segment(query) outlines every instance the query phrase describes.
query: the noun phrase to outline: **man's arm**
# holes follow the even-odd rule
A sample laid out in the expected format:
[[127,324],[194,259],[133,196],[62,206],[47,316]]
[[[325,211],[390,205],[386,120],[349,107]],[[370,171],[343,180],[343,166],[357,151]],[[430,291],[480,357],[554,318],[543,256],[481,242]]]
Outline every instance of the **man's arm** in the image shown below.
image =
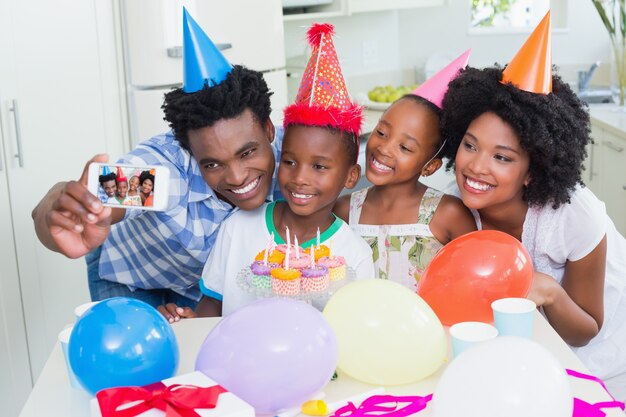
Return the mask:
[[100,245],[106,240],[111,224],[120,220],[124,217],[125,210],[104,207],[98,198],[89,192],[87,188],[88,169],[90,162],[107,162],[108,158],[107,154],[98,154],[87,163],[79,180],[77,181],[61,182],[53,186],[33,210],[32,215],[37,236],[42,243],[49,249],[63,254],[71,258],[81,257]]

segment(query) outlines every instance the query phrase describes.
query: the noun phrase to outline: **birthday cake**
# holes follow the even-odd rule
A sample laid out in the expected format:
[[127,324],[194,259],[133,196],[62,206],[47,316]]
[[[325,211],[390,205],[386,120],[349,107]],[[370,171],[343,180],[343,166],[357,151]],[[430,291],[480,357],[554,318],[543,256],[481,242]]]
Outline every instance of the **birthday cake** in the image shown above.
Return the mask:
[[295,296],[304,293],[322,293],[328,290],[330,281],[339,281],[346,278],[346,263],[344,258],[340,256],[332,256],[330,248],[324,245],[314,245],[305,250],[296,244],[282,244],[274,246],[272,242],[266,249],[260,251],[245,272],[249,277],[249,285],[254,288],[265,290],[271,290],[272,295]]

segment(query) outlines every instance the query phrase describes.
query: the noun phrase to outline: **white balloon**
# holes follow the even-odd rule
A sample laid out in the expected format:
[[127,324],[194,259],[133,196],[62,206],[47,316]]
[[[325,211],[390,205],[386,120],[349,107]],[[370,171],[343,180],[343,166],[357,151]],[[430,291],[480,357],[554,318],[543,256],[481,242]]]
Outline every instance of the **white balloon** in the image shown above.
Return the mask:
[[511,336],[503,336],[482,343],[463,353],[453,360],[442,374],[435,391],[432,402],[433,417],[571,417],[573,410],[573,398],[565,370],[546,348],[530,340]]

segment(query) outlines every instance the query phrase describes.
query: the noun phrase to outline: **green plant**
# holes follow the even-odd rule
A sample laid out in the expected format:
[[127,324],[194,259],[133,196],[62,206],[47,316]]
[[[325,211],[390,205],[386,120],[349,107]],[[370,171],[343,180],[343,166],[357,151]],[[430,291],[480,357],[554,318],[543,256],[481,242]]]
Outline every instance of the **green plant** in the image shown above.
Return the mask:
[[595,7],[609,35],[613,49],[616,68],[616,74],[619,87],[619,103],[622,107],[625,101],[626,79],[626,61],[625,57],[626,47],[626,7],[625,0],[591,0]]
[[[472,24],[475,28],[476,26],[485,27],[491,27],[496,16],[503,16],[505,17],[510,10],[512,5],[518,1],[516,0],[472,0],[471,4],[472,18]],[[491,14],[486,15],[483,13],[487,10],[491,10]]]

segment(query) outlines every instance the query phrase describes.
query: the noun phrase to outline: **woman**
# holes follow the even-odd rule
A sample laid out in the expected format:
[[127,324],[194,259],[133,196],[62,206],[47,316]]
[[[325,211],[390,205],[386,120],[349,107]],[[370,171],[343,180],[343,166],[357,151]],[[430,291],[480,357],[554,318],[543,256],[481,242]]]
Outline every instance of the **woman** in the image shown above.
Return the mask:
[[528,296],[540,306],[546,318],[563,339],[573,347],[583,362],[600,378],[610,378],[606,384],[622,401],[626,396],[626,355],[622,350],[626,343],[626,240],[617,232],[602,203],[583,185],[581,177],[590,132],[589,117],[586,109],[569,87],[557,76],[552,76],[552,91],[546,94],[524,91],[512,84],[502,82],[503,70],[494,67],[481,70],[469,68],[451,83],[443,102],[444,113],[442,118],[443,134],[448,144],[444,152],[449,159],[448,167],[454,167],[460,196],[466,206],[473,210],[479,228],[499,230],[508,233],[522,242],[530,254],[536,271],[532,288]]

